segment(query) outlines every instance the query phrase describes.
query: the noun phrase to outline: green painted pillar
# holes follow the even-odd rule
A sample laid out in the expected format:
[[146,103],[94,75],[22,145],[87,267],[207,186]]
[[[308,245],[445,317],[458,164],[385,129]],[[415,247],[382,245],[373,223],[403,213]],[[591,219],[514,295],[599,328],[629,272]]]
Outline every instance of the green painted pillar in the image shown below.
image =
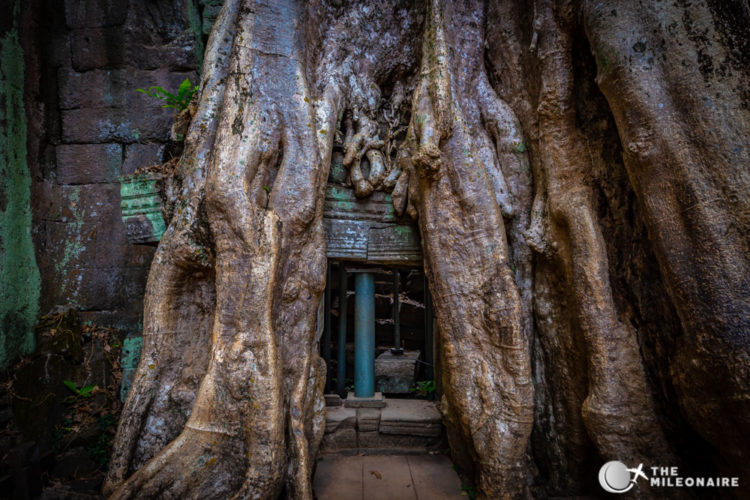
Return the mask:
[[357,273],[355,279],[355,381],[355,396],[365,398],[374,396],[374,370],[375,348],[375,312],[374,277],[373,273]]

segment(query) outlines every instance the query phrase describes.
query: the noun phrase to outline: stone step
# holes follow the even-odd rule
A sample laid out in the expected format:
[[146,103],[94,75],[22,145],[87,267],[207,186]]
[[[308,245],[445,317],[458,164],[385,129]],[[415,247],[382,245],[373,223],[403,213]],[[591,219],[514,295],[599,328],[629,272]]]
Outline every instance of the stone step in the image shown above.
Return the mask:
[[443,440],[443,429],[440,413],[435,402],[422,400],[388,399],[384,408],[352,408],[347,406],[327,407],[326,428],[321,448],[323,452],[350,451],[394,450],[425,451],[439,448]]
[[337,407],[343,405],[341,397],[337,394],[326,394],[324,395],[326,407]]

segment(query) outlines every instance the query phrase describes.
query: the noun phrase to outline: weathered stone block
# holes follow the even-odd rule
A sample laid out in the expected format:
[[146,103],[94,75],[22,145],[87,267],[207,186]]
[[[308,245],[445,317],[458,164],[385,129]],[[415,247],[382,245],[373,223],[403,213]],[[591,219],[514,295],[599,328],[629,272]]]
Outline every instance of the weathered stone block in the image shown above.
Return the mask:
[[61,209],[58,203],[58,197],[62,186],[49,182],[42,181],[34,184],[34,190],[35,196],[33,200],[34,213],[38,220],[43,221],[60,220],[62,216]]
[[169,135],[169,131],[175,115],[168,110],[160,109],[144,114],[135,109],[105,108],[98,109],[75,109],[62,111],[62,138],[64,143],[93,143],[116,142],[131,143],[144,140],[166,141]]
[[324,397],[325,399],[325,403],[326,407],[338,407],[342,406],[342,401],[341,397],[337,394],[325,394]]
[[[54,277],[54,286],[48,289],[47,296],[51,304],[62,304],[71,303],[86,309],[108,310],[125,309],[140,299],[144,290],[148,268],[153,252],[139,252],[140,262],[128,254],[134,251],[125,241],[119,216],[110,204],[100,200],[92,202],[105,204],[102,213],[116,214],[109,217],[90,217],[64,222],[46,221],[43,226],[44,234],[39,263],[47,276]],[[112,220],[120,224],[120,231],[112,231]],[[108,185],[89,185],[99,187]]]
[[81,312],[81,317],[84,322],[90,322],[102,326],[116,328],[125,332],[140,332],[143,319],[142,317],[143,305],[143,300],[138,300],[128,304],[127,308],[119,309],[115,311],[85,311]]
[[145,292],[148,275],[148,269],[138,268],[118,268],[123,282],[123,286],[118,296],[121,302],[118,306],[123,306],[133,301],[141,299]]
[[58,184],[84,184],[110,182],[115,182],[120,173],[122,162],[122,146],[118,144],[68,144],[56,146],[57,180]]
[[330,183],[327,187],[324,209],[324,228],[326,236],[327,256],[331,258],[387,264],[422,264],[422,258],[418,230],[412,220],[396,217],[390,195],[380,192],[374,192],[369,198],[357,199],[352,189]]
[[171,72],[164,69],[154,70],[144,70],[132,68],[114,70],[102,69],[96,69],[82,73],[66,68],[61,68],[58,73],[60,105],[62,109],[109,107],[123,107],[134,108],[142,113],[151,110],[161,112],[162,101],[137,92],[136,89],[141,88],[147,89],[152,86],[160,86],[171,92],[176,92],[181,82],[186,78],[196,81],[195,72]]
[[324,452],[334,451],[350,449],[356,449],[358,445],[357,433],[354,428],[344,428],[334,432],[325,434],[323,437],[321,444],[321,450]]
[[113,74],[120,74],[118,70],[93,70],[82,73],[66,67],[58,69],[58,91],[59,105],[61,109],[71,109],[81,107],[98,107],[103,106],[110,107],[116,105],[117,101],[108,88],[110,81],[114,78]]
[[[74,220],[90,220],[99,222],[104,225],[113,220],[117,213],[116,206],[118,188],[118,184],[85,184],[78,186],[64,186],[63,190],[70,205],[70,209],[75,215]],[[106,226],[101,229],[107,229]]]
[[357,414],[355,409],[347,408],[342,406],[340,407],[327,408],[326,415],[326,425],[324,437],[321,446],[324,451],[331,451],[341,449],[349,449],[357,447],[357,432],[356,428]]
[[409,393],[415,382],[417,370],[417,361],[420,356],[420,351],[406,351],[401,355],[394,355],[390,351],[386,351],[377,357],[374,364],[376,389],[384,393],[400,393],[404,394]]
[[42,183],[37,186],[41,201],[37,203],[39,219],[67,223],[74,222],[78,223],[86,221],[100,221],[105,224],[110,222],[120,214],[117,207],[119,185],[115,184],[97,184],[63,185],[48,183]]
[[367,432],[358,432],[358,447],[361,449],[386,449],[390,450],[407,449],[428,449],[433,448],[439,444],[442,438],[411,435],[392,435],[386,434],[376,431],[371,431]]
[[381,417],[379,429],[380,433],[385,434],[421,436],[441,436],[442,430],[441,415],[433,402],[421,400],[389,400],[389,404],[381,412]]
[[95,258],[94,265],[97,267],[106,267],[114,265],[125,267],[139,267],[131,263],[128,255],[135,247],[128,242],[125,233],[125,229],[120,217],[116,217],[109,221],[98,226],[106,229],[106,237],[97,237],[95,243]]
[[419,422],[441,423],[441,415],[437,407],[435,402],[425,400],[409,399],[391,399],[386,407],[381,412],[381,419],[385,421]]
[[123,30],[119,27],[110,27],[108,28],[87,28],[72,30],[71,35],[71,50],[73,67],[78,71],[84,71],[107,66],[118,66],[124,63],[123,46]]
[[344,403],[346,407],[353,408],[381,408],[386,405],[385,399],[381,393],[377,392],[371,397],[356,397],[353,392],[349,392]]
[[357,428],[359,432],[377,431],[379,427],[381,410],[378,408],[357,408]]
[[128,32],[123,49],[124,64],[142,69],[151,69],[164,68],[174,71],[193,71],[198,65],[198,59],[195,50],[195,36],[188,28],[169,26],[170,36],[159,36],[152,27],[147,24],[141,24],[128,26]]
[[326,415],[326,433],[331,433],[344,428],[349,428],[353,429],[356,427],[357,417],[357,409],[342,407],[327,408]]
[[124,250],[125,261],[124,264],[129,267],[145,269],[143,270],[147,274],[156,249],[156,246],[138,245],[130,245],[126,240],[123,227],[123,240],[124,244],[127,243],[123,250]]
[[380,426],[378,430],[383,434],[419,436],[440,436],[442,433],[442,425],[438,423],[416,423],[394,422],[381,422]]
[[95,244],[97,236],[97,224],[93,222],[64,222],[46,221],[45,226],[45,237],[47,252],[40,252],[40,264],[47,264],[54,265],[58,275],[77,267],[81,267],[93,261]]
[[87,28],[111,26],[121,24],[125,22],[127,12],[128,2],[120,0],[65,0],[65,17],[67,28]]
[[74,298],[76,304],[86,309],[103,310],[114,310],[126,303],[122,291],[126,283],[122,268],[106,268],[82,267],[71,271],[71,276],[73,284],[67,291],[68,296]]
[[147,272],[145,269],[114,267],[101,268],[90,266],[91,256],[86,250],[77,255],[74,250],[64,249],[76,257],[66,267],[56,266],[50,272],[56,274],[55,287],[49,291],[50,299],[56,304],[71,304],[82,309],[101,311],[117,311],[125,309],[133,303],[139,301],[144,292]]
[[125,157],[122,169],[123,175],[130,175],[138,168],[162,163],[162,156],[165,148],[164,144],[158,143],[148,143],[146,144],[130,144],[125,147]]
[[[139,320],[145,279],[154,251],[151,247],[129,245],[120,212],[119,184],[111,185],[123,171],[123,145],[133,145],[124,152],[130,168],[160,162],[161,148],[157,141],[167,139],[174,111],[161,109],[162,102],[135,92],[136,88],[157,85],[173,92],[188,75],[195,82],[194,33],[186,28],[185,2],[151,2],[144,15],[136,15],[143,5],[125,0],[62,0],[54,14],[61,18],[40,42],[46,65],[42,98],[52,114],[49,135],[63,138],[63,146],[50,145],[41,155],[42,177],[56,182],[33,191],[32,203],[36,222],[35,228],[39,265],[44,268],[44,290],[41,307],[48,309],[54,303],[74,302],[84,308],[87,319],[132,330]],[[174,73],[169,70],[184,66],[182,73]],[[109,310],[94,310],[93,307],[113,307]]]
[[96,238],[96,255],[95,266],[104,267],[115,265],[128,268],[141,269],[147,274],[156,247],[144,245],[133,245],[127,240],[125,227],[119,214],[109,222],[100,224],[99,227],[108,227],[105,237]]

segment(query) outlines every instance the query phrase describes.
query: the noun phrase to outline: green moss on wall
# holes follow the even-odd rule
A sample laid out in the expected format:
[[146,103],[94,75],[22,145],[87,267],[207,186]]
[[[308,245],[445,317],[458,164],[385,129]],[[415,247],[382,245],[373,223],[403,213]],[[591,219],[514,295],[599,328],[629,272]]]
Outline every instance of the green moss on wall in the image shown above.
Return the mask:
[[13,8],[13,21],[11,29],[0,34],[0,369],[4,369],[15,357],[32,352],[35,344],[34,327],[38,315],[40,288],[40,275],[36,262],[31,234],[32,218],[30,203],[31,178],[27,163],[27,126],[23,100],[24,92],[24,67],[23,52],[18,36],[19,0],[15,0]]
[[187,0],[187,12],[190,28],[194,35],[196,44],[195,49],[198,61],[198,73],[200,74],[202,67],[204,49],[202,23],[201,17],[199,13],[197,3],[193,0]]

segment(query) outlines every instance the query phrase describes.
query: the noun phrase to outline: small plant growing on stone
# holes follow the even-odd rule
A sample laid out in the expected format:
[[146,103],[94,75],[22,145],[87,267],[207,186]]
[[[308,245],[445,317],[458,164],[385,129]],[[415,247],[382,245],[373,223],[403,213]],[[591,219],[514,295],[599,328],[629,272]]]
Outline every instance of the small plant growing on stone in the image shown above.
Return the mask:
[[75,383],[69,380],[64,380],[63,383],[64,385],[78,396],[80,397],[87,398],[92,396],[94,391],[99,387],[95,385],[91,385],[85,386],[79,389]]
[[173,94],[167,91],[163,88],[159,86],[152,86],[147,89],[139,88],[136,91],[161,100],[166,102],[161,108],[171,108],[180,111],[186,110],[193,96],[198,89],[198,85],[193,86],[190,80],[187,77],[180,85],[177,91],[177,94]]
[[420,381],[416,382],[415,386],[412,390],[412,392],[415,392],[422,396],[427,396],[435,392],[435,383],[433,379],[428,381]]

